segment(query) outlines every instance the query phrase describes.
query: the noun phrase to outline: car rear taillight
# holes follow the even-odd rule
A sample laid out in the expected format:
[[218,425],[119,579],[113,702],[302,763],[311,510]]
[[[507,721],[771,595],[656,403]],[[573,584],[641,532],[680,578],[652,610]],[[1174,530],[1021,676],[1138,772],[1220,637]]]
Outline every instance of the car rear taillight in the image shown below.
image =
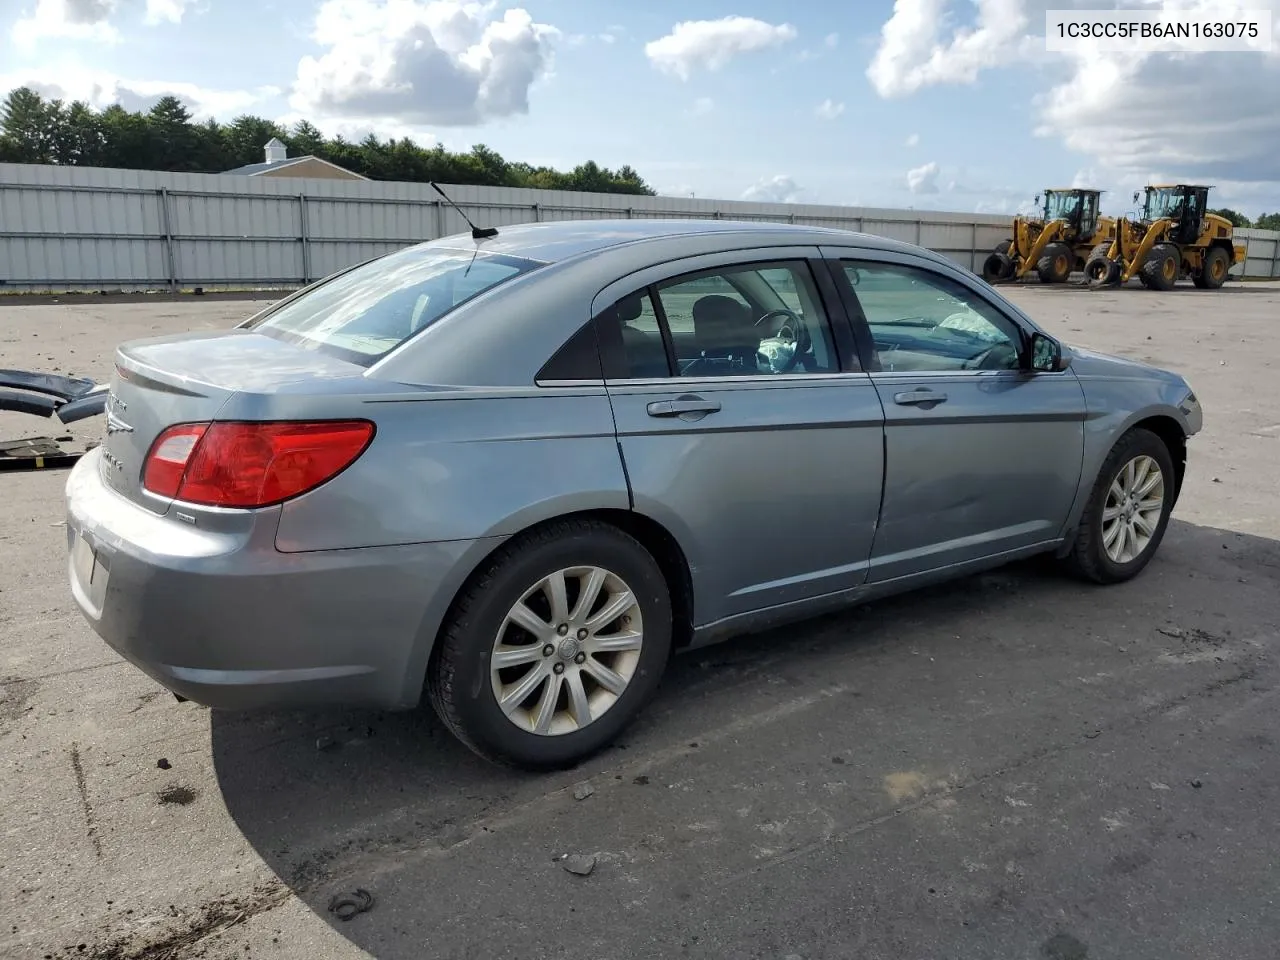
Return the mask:
[[163,431],[150,448],[143,471],[143,488],[160,496],[196,504],[238,508],[264,507],[291,499],[330,480],[356,460],[368,446],[374,434],[374,425],[367,421],[324,421],[316,422],[222,422],[176,425]]

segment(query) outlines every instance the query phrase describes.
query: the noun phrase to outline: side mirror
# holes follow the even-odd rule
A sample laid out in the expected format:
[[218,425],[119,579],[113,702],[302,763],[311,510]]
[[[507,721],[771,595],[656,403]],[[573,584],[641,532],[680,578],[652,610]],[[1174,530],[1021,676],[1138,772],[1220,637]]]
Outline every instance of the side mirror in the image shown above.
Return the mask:
[[1039,207],[1041,200],[1041,196],[1038,192],[1034,198],[1034,204]]
[[1140,198],[1140,192],[1136,190],[1133,194],[1133,202],[1135,203],[1139,202]]
[[1032,335],[1031,346],[1031,369],[1036,372],[1057,372],[1066,368],[1063,358],[1062,346],[1055,340],[1042,333],[1038,332]]

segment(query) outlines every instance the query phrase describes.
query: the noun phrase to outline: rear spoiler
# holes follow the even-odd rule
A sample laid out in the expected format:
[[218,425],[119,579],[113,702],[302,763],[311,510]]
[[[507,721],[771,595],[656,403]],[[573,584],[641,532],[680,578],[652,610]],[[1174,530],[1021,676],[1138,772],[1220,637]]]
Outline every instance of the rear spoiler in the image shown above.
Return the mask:
[[0,369],[0,411],[20,412],[48,418],[56,415],[61,422],[70,423],[104,413],[109,387],[87,379],[48,373]]

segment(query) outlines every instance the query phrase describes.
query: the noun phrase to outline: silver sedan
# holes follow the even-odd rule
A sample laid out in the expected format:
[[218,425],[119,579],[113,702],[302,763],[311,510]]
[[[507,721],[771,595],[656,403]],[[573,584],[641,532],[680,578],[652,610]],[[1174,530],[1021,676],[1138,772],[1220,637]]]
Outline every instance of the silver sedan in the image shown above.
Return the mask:
[[1180,375],[1066,346],[975,275],[918,246],[843,231],[753,222],[620,220],[520,225],[430,241],[355,267],[279,301],[234,329],[128,342],[117,349],[103,443],[78,463],[67,481],[70,590],[91,625],[110,646],[177,696],[222,709],[334,705],[411,709],[426,695],[453,732],[484,757],[534,768],[574,764],[612,741],[653,695],[672,652],[1044,553],[1096,584],[1130,580],[1153,558],[1184,480],[1188,439],[1202,427],[1198,399]]

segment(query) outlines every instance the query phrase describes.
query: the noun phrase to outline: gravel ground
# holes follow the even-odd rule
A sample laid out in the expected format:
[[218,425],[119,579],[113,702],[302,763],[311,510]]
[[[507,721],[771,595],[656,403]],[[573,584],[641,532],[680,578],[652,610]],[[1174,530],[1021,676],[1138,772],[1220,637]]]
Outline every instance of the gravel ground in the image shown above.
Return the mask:
[[[1137,581],[1110,590],[1084,587],[1035,562],[680,657],[656,702],[616,748],[572,773],[535,777],[492,769],[459,747],[428,712],[222,715],[176,701],[110,652],[83,623],[66,589],[61,471],[0,474],[0,924],[0,956],[19,958],[464,958],[1048,958],[1052,960],[1273,960],[1280,937],[1280,788],[1277,635],[1280,515],[1273,484],[1280,467],[1280,284],[1244,284],[1215,292],[1017,288],[1011,295],[1067,341],[1170,366],[1189,376],[1205,407],[1205,430],[1193,443],[1187,484],[1159,556]],[[247,301],[0,305],[0,365],[106,376],[116,342],[153,333],[227,326],[257,309]],[[39,434],[47,423],[2,416],[0,438]],[[363,889],[372,908],[344,921],[329,908]],[[96,422],[72,434],[91,440]]]

